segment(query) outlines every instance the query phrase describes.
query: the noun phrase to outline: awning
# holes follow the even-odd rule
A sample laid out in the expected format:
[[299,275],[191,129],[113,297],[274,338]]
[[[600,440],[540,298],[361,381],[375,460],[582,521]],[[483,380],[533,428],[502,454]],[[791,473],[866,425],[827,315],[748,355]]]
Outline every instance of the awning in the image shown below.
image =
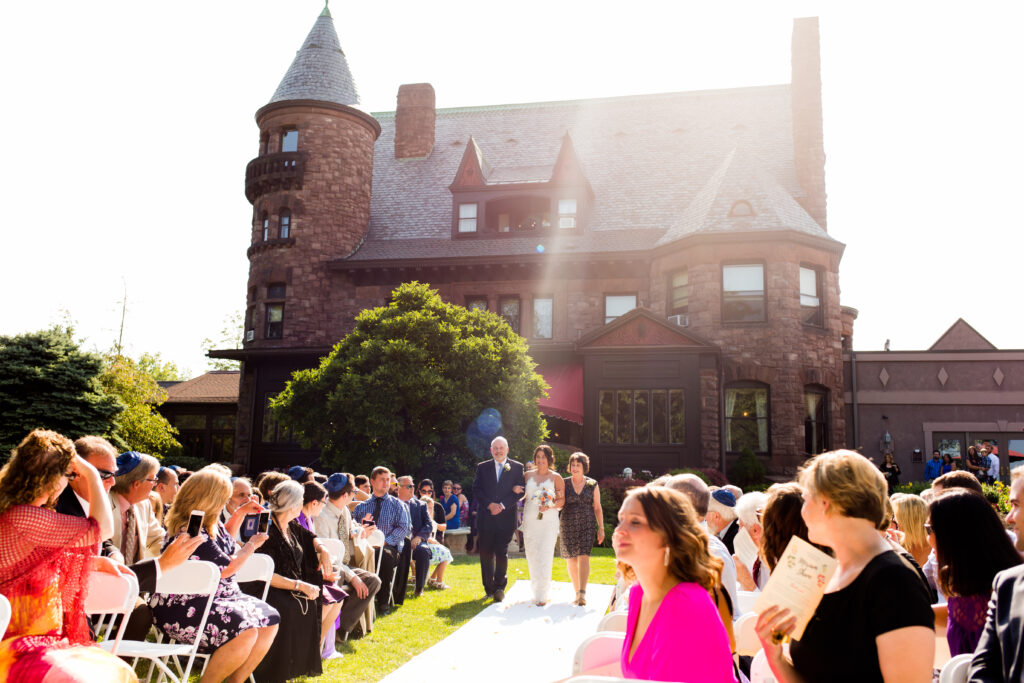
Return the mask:
[[541,398],[538,402],[541,412],[546,415],[571,421],[583,425],[583,371],[582,364],[553,364],[551,365],[538,365],[536,372],[542,375],[550,387],[547,398]]

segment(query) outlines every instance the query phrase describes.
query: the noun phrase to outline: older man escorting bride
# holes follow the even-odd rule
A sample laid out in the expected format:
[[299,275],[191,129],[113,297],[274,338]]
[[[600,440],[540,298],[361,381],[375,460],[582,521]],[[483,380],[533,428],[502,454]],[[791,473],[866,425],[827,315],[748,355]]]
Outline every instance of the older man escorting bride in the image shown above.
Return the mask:
[[525,500],[522,528],[524,536],[526,557],[528,562],[534,601],[539,607],[548,603],[555,542],[559,533],[559,512],[565,500],[563,479],[553,471],[554,455],[551,446],[543,444],[535,449],[533,459],[536,469],[526,475]]

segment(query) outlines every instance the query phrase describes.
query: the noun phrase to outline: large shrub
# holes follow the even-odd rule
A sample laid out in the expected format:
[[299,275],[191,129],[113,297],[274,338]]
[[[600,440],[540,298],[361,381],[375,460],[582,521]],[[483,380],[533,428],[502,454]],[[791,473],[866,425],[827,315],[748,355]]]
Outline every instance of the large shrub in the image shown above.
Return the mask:
[[730,470],[730,481],[745,490],[753,486],[765,483],[766,472],[764,466],[749,447],[743,449],[739,457]]

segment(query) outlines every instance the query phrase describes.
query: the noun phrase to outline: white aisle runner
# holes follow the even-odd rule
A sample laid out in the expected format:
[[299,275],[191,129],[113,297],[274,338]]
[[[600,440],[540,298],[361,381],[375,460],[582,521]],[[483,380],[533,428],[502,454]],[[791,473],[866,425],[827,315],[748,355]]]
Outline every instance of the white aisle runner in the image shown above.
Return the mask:
[[587,606],[581,607],[569,604],[575,597],[571,583],[553,582],[551,588],[551,602],[542,608],[532,604],[529,581],[519,580],[510,588],[503,603],[491,604],[447,638],[417,656],[383,679],[381,683],[422,683],[426,680],[440,680],[446,683],[515,682],[543,683],[571,676],[573,656],[578,645],[588,636],[594,633],[610,599],[613,586],[592,584],[587,588]]

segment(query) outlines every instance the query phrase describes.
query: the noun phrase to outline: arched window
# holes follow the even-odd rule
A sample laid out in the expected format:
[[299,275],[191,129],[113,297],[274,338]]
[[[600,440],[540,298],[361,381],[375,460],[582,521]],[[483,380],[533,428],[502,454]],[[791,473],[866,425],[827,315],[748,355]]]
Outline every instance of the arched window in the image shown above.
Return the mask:
[[731,207],[729,215],[731,217],[745,217],[754,216],[755,214],[751,205],[747,200],[738,200]]
[[261,213],[262,236],[262,240],[266,242],[269,238],[270,218],[268,213],[265,211]]
[[286,208],[281,208],[279,215],[279,235],[281,239],[290,238],[291,224],[291,214],[290,210]]
[[725,389],[725,435],[726,451],[732,454],[738,454],[748,448],[758,455],[769,456],[770,417],[769,412],[769,386],[759,382],[735,382],[727,385]]
[[816,455],[829,450],[829,426],[828,421],[829,409],[829,392],[827,388],[820,385],[806,385],[804,389],[805,417],[805,452],[809,455]]

